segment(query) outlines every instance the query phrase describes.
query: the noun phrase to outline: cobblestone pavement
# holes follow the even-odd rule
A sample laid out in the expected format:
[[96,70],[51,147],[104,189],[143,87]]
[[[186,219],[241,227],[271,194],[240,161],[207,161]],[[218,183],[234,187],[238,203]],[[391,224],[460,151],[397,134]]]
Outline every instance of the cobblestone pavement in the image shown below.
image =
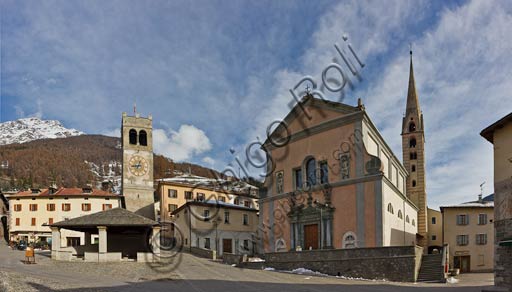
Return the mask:
[[153,266],[149,264],[132,262],[112,263],[57,262],[49,259],[49,252],[37,252],[37,264],[27,265],[21,262],[24,255],[22,251],[14,251],[3,245],[0,248],[0,291],[163,291],[289,291],[446,291],[481,291],[482,287],[492,285],[492,274],[462,275],[458,284],[430,284],[396,283],[377,281],[348,280],[331,277],[318,277],[268,271],[242,269],[195,257],[185,253],[179,255],[166,264]]

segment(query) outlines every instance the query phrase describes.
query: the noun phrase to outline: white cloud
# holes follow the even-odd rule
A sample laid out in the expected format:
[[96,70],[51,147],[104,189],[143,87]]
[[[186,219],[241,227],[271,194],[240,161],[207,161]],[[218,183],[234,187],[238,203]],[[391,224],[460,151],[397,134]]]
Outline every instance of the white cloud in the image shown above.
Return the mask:
[[103,135],[113,137],[121,137],[121,132],[120,128],[116,128],[114,129],[108,130],[101,133]]
[[213,167],[215,163],[215,160],[212,158],[208,156],[207,156],[203,158],[202,161],[202,162],[206,163],[209,167]]
[[153,135],[154,151],[157,153],[162,154],[177,161],[189,160],[195,155],[201,154],[210,150],[212,147],[211,143],[205,132],[192,125],[187,125],[185,124],[180,126],[178,131],[171,130],[168,132],[162,129],[153,129]]

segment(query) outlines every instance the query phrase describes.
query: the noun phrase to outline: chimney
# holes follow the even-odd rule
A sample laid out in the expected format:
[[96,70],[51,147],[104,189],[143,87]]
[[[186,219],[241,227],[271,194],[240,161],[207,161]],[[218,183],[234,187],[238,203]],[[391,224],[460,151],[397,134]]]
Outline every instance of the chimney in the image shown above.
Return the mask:
[[478,196],[478,202],[481,203],[483,202],[482,197],[482,195],[481,192]]

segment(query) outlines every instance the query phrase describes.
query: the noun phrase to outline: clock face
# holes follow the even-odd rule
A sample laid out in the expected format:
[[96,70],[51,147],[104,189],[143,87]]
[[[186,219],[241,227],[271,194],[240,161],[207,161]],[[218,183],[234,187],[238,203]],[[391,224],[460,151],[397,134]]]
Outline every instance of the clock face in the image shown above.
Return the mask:
[[143,157],[136,155],[135,155],[130,158],[129,163],[129,168],[131,173],[137,176],[141,176],[147,173],[148,171],[148,163]]

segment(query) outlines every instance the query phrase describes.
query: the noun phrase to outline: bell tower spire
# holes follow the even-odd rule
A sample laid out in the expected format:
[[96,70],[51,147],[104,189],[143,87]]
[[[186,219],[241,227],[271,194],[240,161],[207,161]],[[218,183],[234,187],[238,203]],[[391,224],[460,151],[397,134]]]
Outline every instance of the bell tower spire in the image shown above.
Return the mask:
[[418,208],[418,223],[417,227],[419,236],[417,244],[426,248],[428,244],[427,199],[426,190],[425,161],[425,145],[423,116],[420,109],[420,104],[415,82],[412,55],[412,48],[410,51],[410,67],[405,116],[403,117],[402,136],[402,146],[404,167],[408,170],[409,174],[406,183],[406,195]]

